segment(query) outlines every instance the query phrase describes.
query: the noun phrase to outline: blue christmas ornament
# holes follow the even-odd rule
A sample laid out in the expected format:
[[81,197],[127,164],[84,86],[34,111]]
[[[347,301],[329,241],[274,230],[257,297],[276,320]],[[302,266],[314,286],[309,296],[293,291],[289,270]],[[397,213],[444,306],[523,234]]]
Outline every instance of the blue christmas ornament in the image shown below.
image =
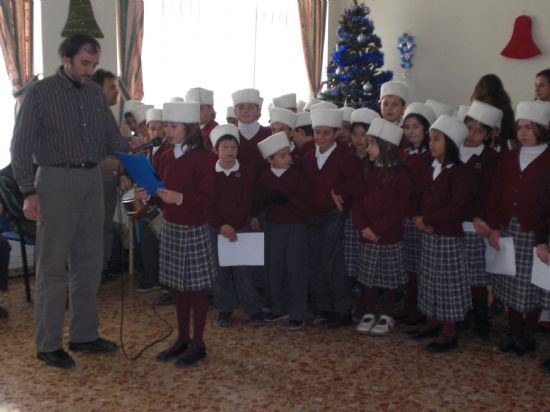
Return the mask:
[[411,69],[413,65],[412,61],[414,57],[413,50],[416,46],[416,44],[413,36],[405,32],[399,38],[397,44],[397,48],[400,53],[400,65],[403,69],[407,70]]

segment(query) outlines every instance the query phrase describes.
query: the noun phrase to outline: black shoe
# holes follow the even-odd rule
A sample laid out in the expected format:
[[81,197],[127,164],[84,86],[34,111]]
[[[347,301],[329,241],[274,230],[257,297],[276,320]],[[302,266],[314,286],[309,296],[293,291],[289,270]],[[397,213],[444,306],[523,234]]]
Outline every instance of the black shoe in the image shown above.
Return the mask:
[[79,351],[97,353],[105,353],[114,352],[118,349],[116,343],[99,337],[97,339],[89,342],[69,342],[69,350],[74,351]]
[[424,316],[419,316],[417,317],[408,317],[404,319],[402,323],[406,325],[407,326],[415,326],[420,324],[426,321],[426,317]]
[[226,312],[219,312],[218,316],[217,321],[218,326],[223,327],[229,327],[232,323],[232,312],[228,311]]
[[173,290],[169,290],[167,293],[164,293],[154,301],[155,306],[156,305],[163,306],[171,305],[175,304],[175,293]]
[[260,312],[252,314],[249,317],[249,324],[252,326],[260,326],[264,325],[264,321],[263,314]]
[[47,365],[56,367],[61,368],[72,368],[75,366],[75,362],[69,354],[62,349],[58,349],[58,350],[50,352],[37,352],[37,358],[41,361],[45,362]]
[[407,332],[408,337],[412,340],[421,340],[426,338],[430,338],[438,336],[442,328],[438,325],[433,327],[427,328],[416,329]]
[[335,316],[328,320],[320,324],[320,327],[324,329],[335,329],[347,326],[352,325],[353,322],[350,315],[344,314],[336,314]]
[[541,363],[539,367],[542,372],[545,373],[550,374],[550,359],[547,359]]
[[458,341],[457,337],[450,338],[446,336],[444,342],[439,342],[436,340],[433,341],[425,347],[425,351],[432,353],[442,353],[458,347]]
[[297,320],[289,320],[288,325],[288,330],[294,331],[302,329],[303,325],[303,321]]
[[320,326],[322,323],[326,322],[334,317],[334,313],[327,311],[318,311],[312,323],[316,326]]
[[281,320],[287,319],[288,317],[288,315],[277,315],[273,313],[269,312],[269,313],[263,315],[264,320],[267,322],[275,322]]
[[516,340],[512,334],[508,333],[502,340],[498,345],[493,348],[493,351],[499,353],[510,353],[515,352],[516,344]]
[[187,349],[183,355],[176,360],[175,366],[179,368],[183,368],[192,366],[196,364],[207,357],[205,346],[199,347],[191,344]]
[[521,337],[516,339],[516,341],[514,351],[517,356],[523,356],[531,353],[536,351],[536,343],[534,339],[528,339]]
[[161,287],[160,285],[146,282],[142,282],[136,289],[136,292],[141,293],[147,293],[155,290],[159,290]]
[[159,353],[155,357],[155,359],[160,362],[166,362],[179,356],[183,354],[187,349],[191,343],[191,341],[177,341],[169,348]]

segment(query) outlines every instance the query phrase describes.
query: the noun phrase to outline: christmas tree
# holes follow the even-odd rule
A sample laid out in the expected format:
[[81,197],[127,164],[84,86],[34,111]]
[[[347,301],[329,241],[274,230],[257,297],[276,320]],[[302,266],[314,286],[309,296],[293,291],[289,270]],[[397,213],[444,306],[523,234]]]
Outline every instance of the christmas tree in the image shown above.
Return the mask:
[[319,96],[323,100],[330,101],[340,106],[350,106],[356,108],[367,107],[373,110],[377,109],[381,84],[392,79],[393,75],[392,71],[384,71],[380,69],[384,63],[384,54],[380,51],[381,45],[381,39],[374,33],[374,23],[368,16],[371,10],[364,4],[359,4],[354,0],[354,4],[344,12],[337,33],[339,41],[327,69],[327,79]]

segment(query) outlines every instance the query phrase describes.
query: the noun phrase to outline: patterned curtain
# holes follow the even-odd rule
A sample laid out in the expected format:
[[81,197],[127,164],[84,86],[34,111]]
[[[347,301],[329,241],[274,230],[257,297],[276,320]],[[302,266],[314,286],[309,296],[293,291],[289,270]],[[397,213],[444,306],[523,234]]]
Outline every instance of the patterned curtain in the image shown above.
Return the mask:
[[6,64],[9,78],[12,83],[14,96],[16,96],[18,103],[23,88],[28,83],[35,78],[32,77],[33,71],[33,0],[0,0],[0,43]]
[[311,95],[314,96],[318,93],[321,87],[321,80],[323,53],[325,31],[327,8],[327,0],[298,0],[298,4],[300,17],[304,55],[308,74]]
[[143,85],[141,59],[141,55],[144,27],[144,4],[143,0],[117,0],[117,27],[118,55],[120,75],[119,84],[120,88],[125,100],[132,99],[141,100],[143,96]]

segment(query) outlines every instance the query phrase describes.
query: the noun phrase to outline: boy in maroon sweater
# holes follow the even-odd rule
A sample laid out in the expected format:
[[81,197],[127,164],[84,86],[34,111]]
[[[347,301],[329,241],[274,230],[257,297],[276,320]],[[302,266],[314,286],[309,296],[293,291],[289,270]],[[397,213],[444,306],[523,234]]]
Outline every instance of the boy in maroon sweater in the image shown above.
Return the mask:
[[266,219],[269,224],[267,235],[268,254],[267,265],[270,298],[272,302],[271,311],[263,317],[267,321],[274,321],[289,317],[288,328],[295,331],[302,327],[306,311],[307,277],[307,233],[306,229],[309,194],[305,180],[298,168],[291,166],[293,161],[288,138],[285,132],[278,132],[258,144],[259,150],[270,165],[270,169],[262,174],[259,180],[257,192],[260,208],[266,211]]
[[318,109],[311,112],[311,118],[314,131],[315,148],[306,153],[303,164],[303,170],[312,193],[312,198],[308,215],[308,234],[310,282],[311,298],[318,315],[314,323],[329,328],[337,328],[351,324],[350,310],[351,306],[351,294],[349,282],[345,267],[343,248],[344,224],[352,197],[360,194],[363,180],[359,168],[346,147],[338,146],[335,141],[336,133],[342,122],[343,112],[336,109]]

